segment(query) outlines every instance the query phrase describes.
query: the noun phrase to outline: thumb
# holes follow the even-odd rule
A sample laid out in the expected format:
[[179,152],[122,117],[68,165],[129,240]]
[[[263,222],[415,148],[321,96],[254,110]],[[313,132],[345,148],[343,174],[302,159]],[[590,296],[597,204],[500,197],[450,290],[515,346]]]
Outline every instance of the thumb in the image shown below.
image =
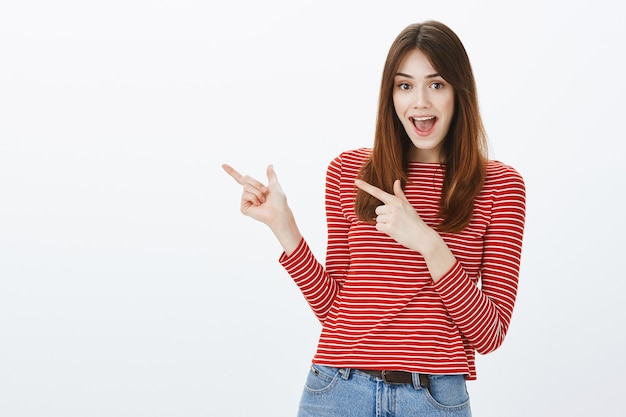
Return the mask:
[[270,164],[269,166],[268,164],[267,171],[268,185],[271,185],[275,183],[278,183],[278,179],[276,173],[272,164]]
[[393,190],[394,188],[394,195],[397,197],[402,199],[403,200],[408,202],[408,200],[405,195],[402,189],[401,182],[400,180],[395,180]]

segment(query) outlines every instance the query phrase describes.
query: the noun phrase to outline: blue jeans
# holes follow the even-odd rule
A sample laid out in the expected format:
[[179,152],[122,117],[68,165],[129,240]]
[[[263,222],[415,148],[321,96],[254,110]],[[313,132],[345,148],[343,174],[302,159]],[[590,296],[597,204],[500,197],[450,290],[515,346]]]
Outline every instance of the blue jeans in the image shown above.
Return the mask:
[[413,384],[389,384],[378,378],[357,370],[346,368],[335,368],[313,364],[307,378],[300,403],[298,417],[445,417],[471,417],[471,413],[464,375],[429,375],[430,387],[426,388],[420,385],[418,374],[413,374]]

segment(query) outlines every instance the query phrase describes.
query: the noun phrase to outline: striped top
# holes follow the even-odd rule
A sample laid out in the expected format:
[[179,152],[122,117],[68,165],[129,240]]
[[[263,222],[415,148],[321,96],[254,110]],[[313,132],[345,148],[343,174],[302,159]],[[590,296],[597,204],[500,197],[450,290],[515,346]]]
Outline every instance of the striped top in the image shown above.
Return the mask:
[[[493,351],[501,345],[508,329],[516,297],[525,217],[525,187],[522,177],[511,167],[496,161],[489,161],[484,187],[475,200],[472,220],[461,233],[439,233],[457,259],[454,266],[434,285],[422,255],[401,245],[371,225],[357,219],[354,212],[355,180],[361,166],[372,150],[363,148],[342,153],[329,164],[326,181],[326,207],[328,237],[325,268],[315,257],[304,239],[288,258],[283,252],[280,262],[298,286],[323,326],[313,362],[326,366],[385,370],[400,370],[430,374],[466,374],[468,379],[476,379],[475,351],[483,354]],[[435,227],[442,221],[437,215],[442,188],[445,166],[431,163],[410,163],[405,195],[428,226]]]

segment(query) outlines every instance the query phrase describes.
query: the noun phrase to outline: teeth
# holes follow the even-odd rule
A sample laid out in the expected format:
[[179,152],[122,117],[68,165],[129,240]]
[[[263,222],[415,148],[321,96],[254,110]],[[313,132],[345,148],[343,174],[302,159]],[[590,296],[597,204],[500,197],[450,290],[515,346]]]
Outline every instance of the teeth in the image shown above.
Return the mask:
[[425,121],[434,119],[434,116],[427,116],[425,117],[413,117],[413,120],[418,121]]

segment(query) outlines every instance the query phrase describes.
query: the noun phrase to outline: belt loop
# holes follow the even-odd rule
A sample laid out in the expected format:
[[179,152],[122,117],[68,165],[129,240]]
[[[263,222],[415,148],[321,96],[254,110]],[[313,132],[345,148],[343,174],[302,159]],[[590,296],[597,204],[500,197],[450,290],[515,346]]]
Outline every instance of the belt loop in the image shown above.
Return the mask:
[[413,386],[415,390],[418,390],[422,388],[420,381],[420,374],[418,373],[412,373],[412,378]]
[[341,378],[345,380],[348,380],[351,372],[351,369],[349,368],[343,368],[338,371],[342,374]]

